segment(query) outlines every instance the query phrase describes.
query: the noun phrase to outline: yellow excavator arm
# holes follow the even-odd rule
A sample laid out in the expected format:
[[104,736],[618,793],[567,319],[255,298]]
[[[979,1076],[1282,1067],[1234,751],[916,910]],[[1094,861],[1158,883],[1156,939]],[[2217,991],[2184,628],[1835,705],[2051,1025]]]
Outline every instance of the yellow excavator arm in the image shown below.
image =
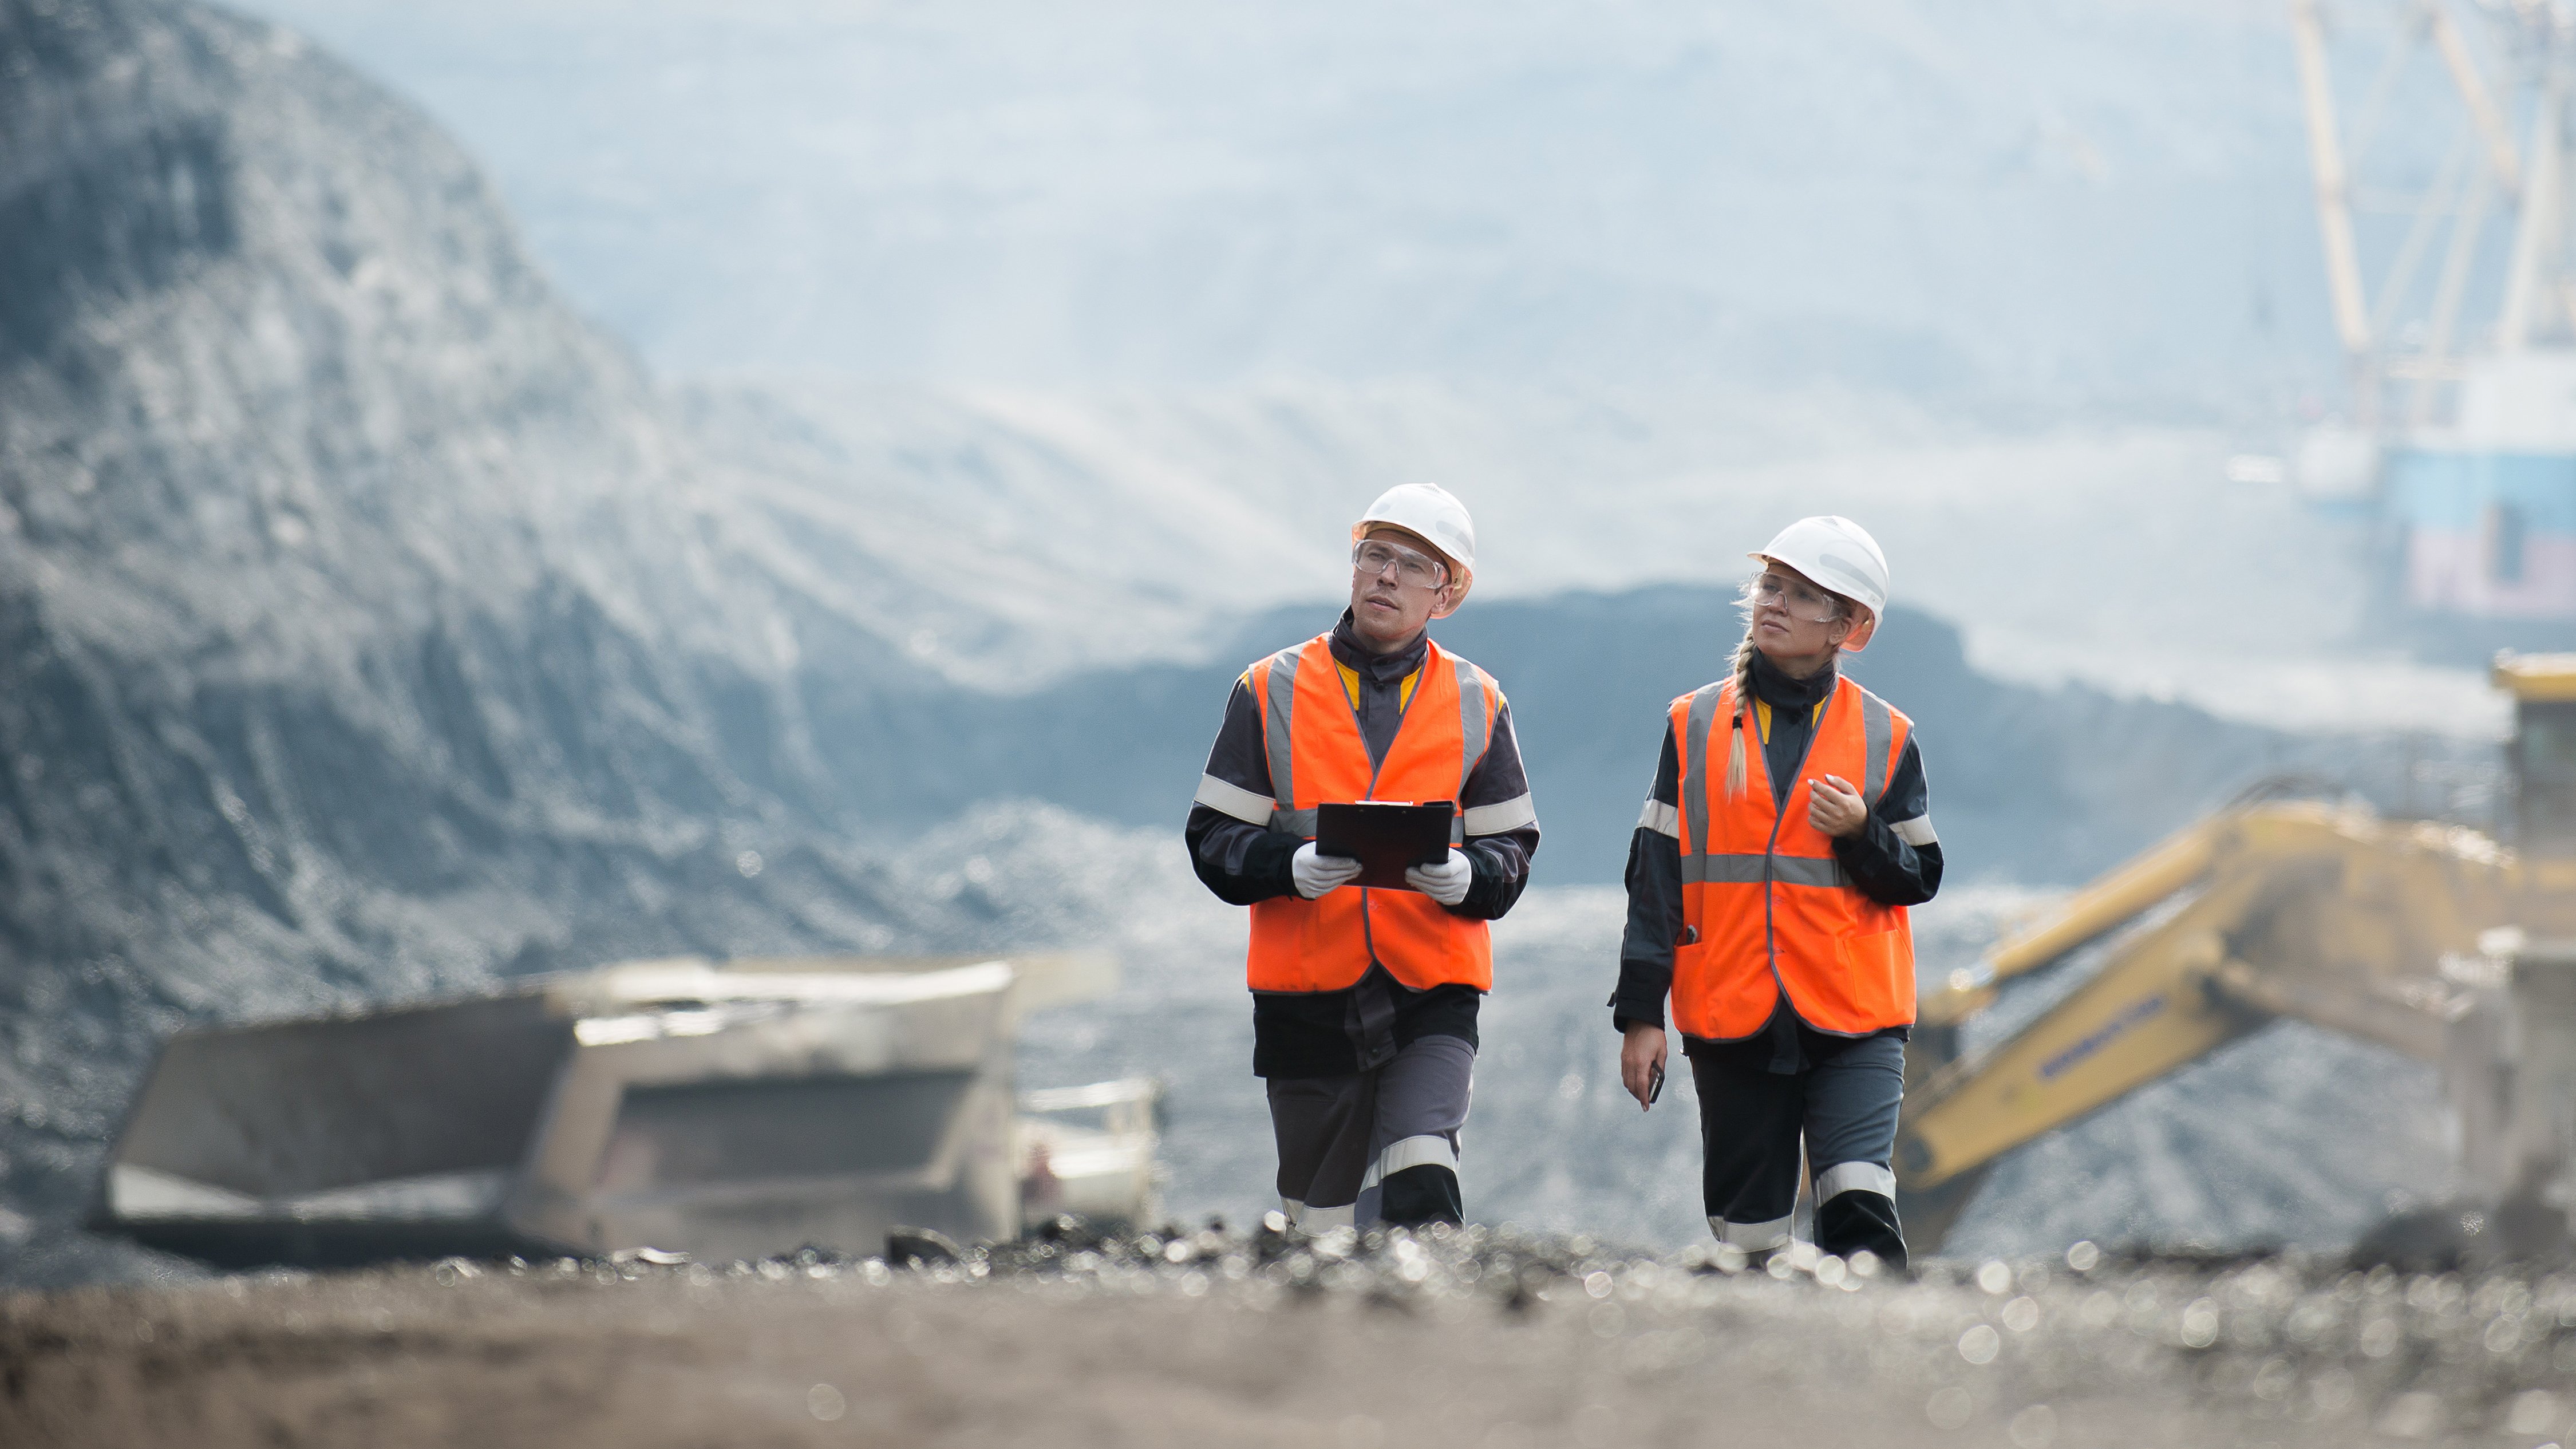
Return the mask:
[[[2427,1058],[2439,1055],[2446,1017],[2460,1000],[2439,975],[2443,957],[2474,952],[2479,931],[2514,919],[2513,862],[2486,837],[2462,829],[2384,822],[2367,814],[2299,801],[2234,807],[2195,824],[2122,866],[2011,937],[1925,1002],[1895,1160],[1910,1237],[1932,1248],[2001,1154],[2154,1082],[2282,1014],[2301,1017]],[[2093,977],[2003,1041],[1971,1054],[1957,1055],[1958,1028],[1994,999],[1996,982],[2042,968],[2125,929]]]
[[1912,1059],[1945,1063],[1957,1056],[1957,1028],[1996,1002],[1998,983],[2054,964],[2205,878],[2221,841],[2232,825],[2232,812],[2206,818],[2172,836],[2087,887],[2049,913],[2003,939],[1977,965],[1953,971],[1943,987],[1920,1003],[1916,1038],[1927,1048]]
[[[2480,935],[2509,926],[2532,939],[2576,943],[2576,655],[2501,655],[2492,681],[2516,702],[2516,729],[2506,751],[2515,855],[2474,831],[2301,802],[2237,804],[2190,826],[2077,893],[1925,998],[1914,1038],[1895,1162],[1908,1236],[1934,1249],[2002,1154],[2168,1074],[2276,1017],[2301,1018],[2427,1060],[2478,1054],[2475,1008],[2494,981]],[[2002,1041],[1972,1053],[1961,1050],[1969,1023],[1996,1000],[1997,984],[2107,940],[2106,957],[2092,977]],[[2504,1141],[2490,1123],[2466,1120],[2469,1139]],[[2479,1069],[2495,1075],[2491,1041]]]

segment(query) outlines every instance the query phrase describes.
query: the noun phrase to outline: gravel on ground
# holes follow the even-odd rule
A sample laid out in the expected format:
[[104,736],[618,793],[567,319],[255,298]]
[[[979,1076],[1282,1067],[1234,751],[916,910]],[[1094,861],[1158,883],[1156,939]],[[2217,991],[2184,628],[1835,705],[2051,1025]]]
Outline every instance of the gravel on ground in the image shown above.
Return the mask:
[[561,1446],[565,1449],[757,1449],[761,1446],[1382,1446],[2009,1445],[2016,1449],[2139,1446],[2576,1443],[2576,1273],[2411,1274],[2287,1256],[2217,1262],[2118,1258],[2082,1244],[2052,1259],[1932,1264],[1904,1274],[1799,1251],[1758,1266],[1715,1246],[1649,1259],[1584,1240],[1478,1228],[1370,1235],[1202,1232],[1103,1238],[1070,1226],[1052,1236],[901,1264],[812,1251],[753,1264],[619,1259],[420,1263],[323,1276],[277,1271],[168,1288],[107,1287],[0,1298],[0,1444],[15,1446]]

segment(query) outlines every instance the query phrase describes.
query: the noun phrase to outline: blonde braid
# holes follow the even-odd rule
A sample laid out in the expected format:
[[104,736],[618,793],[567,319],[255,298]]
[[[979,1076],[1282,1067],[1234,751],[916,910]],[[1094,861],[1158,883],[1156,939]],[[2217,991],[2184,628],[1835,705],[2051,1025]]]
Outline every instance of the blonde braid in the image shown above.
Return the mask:
[[1756,651],[1749,617],[1745,634],[1738,646],[1733,659],[1733,673],[1736,697],[1730,734],[1731,738],[1724,788],[1727,796],[1732,797],[1742,794],[1747,787],[1747,773],[1745,736],[1752,726],[1753,692],[1753,661]]

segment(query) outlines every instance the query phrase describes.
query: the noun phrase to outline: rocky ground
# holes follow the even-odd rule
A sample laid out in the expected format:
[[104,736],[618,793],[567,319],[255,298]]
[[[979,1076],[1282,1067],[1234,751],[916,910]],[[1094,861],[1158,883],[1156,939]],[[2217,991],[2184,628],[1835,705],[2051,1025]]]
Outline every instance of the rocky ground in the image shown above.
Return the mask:
[[170,1288],[94,1288],[0,1300],[0,1441],[13,1445],[542,1445],[579,1446],[959,1445],[1640,1446],[1716,1443],[2074,1446],[2565,1442],[2576,1412],[2576,1275],[2413,1274],[2290,1257],[2225,1263],[2115,1260],[2084,1244],[2046,1260],[1937,1263],[1909,1276],[1808,1254],[1758,1267],[1698,1247],[1660,1260],[1621,1257],[1588,1240],[1486,1231],[1304,1240],[1265,1230],[1100,1241],[1077,1235],[898,1267],[813,1253],[755,1264],[562,1261],[412,1265],[330,1277],[279,1273]]

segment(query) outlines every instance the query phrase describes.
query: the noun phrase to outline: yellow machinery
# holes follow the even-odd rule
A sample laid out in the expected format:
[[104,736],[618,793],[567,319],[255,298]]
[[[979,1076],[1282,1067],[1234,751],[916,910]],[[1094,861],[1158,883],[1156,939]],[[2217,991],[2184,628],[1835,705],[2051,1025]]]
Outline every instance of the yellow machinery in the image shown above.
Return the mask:
[[[2547,1120],[2566,1113],[2536,1101],[2517,1115],[2499,1053],[2551,1037],[2555,1025],[2499,1030],[2500,1015],[2555,999],[2576,932],[2576,655],[2506,656],[2496,663],[2495,682],[2515,696],[2512,851],[2481,832],[2304,801],[2250,801],[2231,806],[2162,842],[2000,943],[1977,967],[1960,971],[1923,1001],[1896,1160],[1909,1238],[1935,1249],[1995,1162],[2006,1152],[2169,1074],[2281,1015],[2335,1028],[2444,1067],[2473,1171],[2501,1197],[2566,1156]],[[1994,1003],[2000,982],[2047,967],[2106,937],[2108,958],[2084,984],[1999,1044],[1962,1056],[1961,1026]],[[2525,1070],[2524,1086],[2558,1077]]]

